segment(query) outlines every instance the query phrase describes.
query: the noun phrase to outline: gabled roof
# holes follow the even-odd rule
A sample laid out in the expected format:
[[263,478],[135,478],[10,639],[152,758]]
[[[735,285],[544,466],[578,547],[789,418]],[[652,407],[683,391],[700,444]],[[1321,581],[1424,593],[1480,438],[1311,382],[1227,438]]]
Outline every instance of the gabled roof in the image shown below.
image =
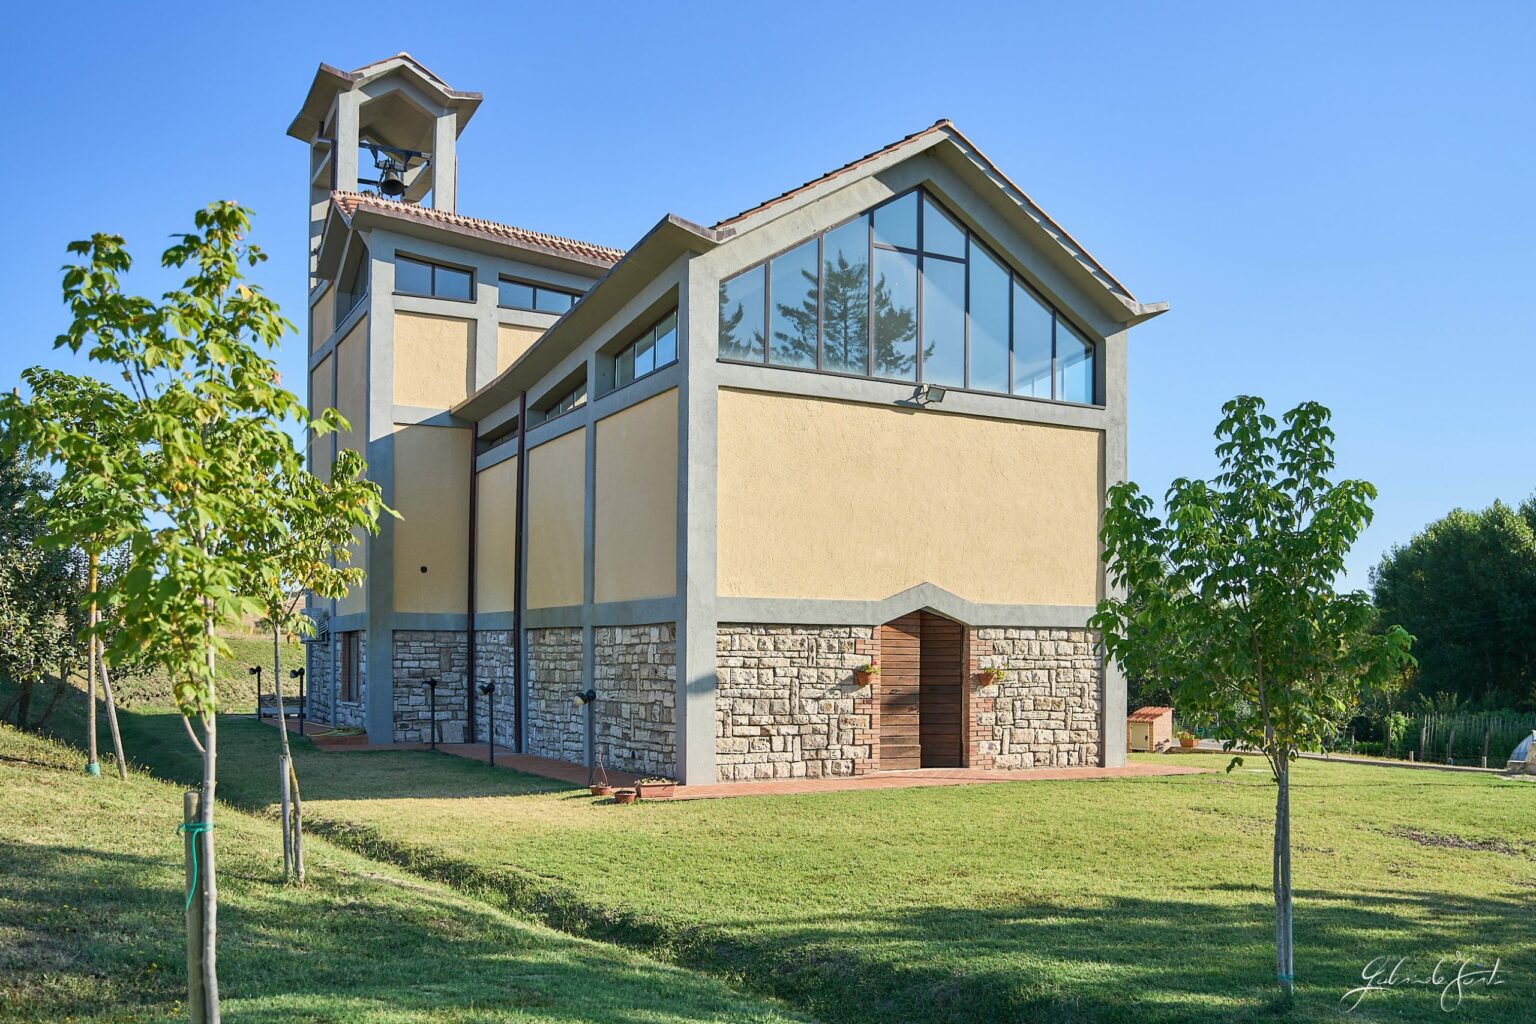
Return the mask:
[[349,226],[353,223],[361,210],[391,218],[426,224],[497,241],[503,241],[565,257],[574,257],[588,262],[610,265],[624,257],[624,250],[617,249],[491,221],[404,203],[368,194],[344,191],[332,191],[332,204]]
[[941,119],[931,125],[714,225],[717,231],[732,232],[746,230],[778,215],[797,198],[825,194],[925,150],[950,149],[959,159],[950,163],[970,168],[970,174],[1003,193],[1027,219],[1035,231],[1042,233],[1066,259],[1063,266],[1084,284],[1094,283],[1087,291],[1110,295],[1117,319],[1131,326],[1168,310],[1167,302],[1143,303],[1136,300],[1132,293],[989,159],[948,119]]
[[350,72],[321,63],[299,112],[289,126],[287,134],[304,142],[311,142],[321,130],[336,94],[349,91],[360,82],[396,69],[402,69],[429,93],[434,94],[443,105],[457,111],[456,130],[461,133],[482,101],[482,93],[453,90],[443,79],[402,50],[394,56],[370,63]]
[[1173,713],[1173,709],[1169,707],[1161,707],[1152,706],[1140,708],[1128,715],[1128,722],[1147,723],[1154,722],[1160,718]]

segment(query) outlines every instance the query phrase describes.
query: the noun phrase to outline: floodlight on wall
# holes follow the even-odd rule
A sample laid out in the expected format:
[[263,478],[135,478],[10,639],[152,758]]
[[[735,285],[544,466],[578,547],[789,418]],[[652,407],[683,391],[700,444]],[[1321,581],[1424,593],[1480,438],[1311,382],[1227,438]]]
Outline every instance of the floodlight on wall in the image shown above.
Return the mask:
[[593,702],[598,698],[594,689],[590,689],[575,694],[573,698],[573,703],[579,706],[584,706]]
[[947,389],[942,387],[925,383],[918,386],[913,400],[920,405],[925,405],[942,403],[947,394]]

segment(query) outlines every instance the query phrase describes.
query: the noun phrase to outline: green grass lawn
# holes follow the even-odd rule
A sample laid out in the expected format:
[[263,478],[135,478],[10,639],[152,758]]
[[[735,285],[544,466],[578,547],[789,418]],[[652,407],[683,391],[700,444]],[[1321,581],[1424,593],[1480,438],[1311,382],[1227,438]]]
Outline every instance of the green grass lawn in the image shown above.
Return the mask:
[[[308,1021],[412,1024],[431,1022],[779,1022],[796,1019],[761,1002],[732,993],[720,981],[616,947],[578,939],[518,919],[450,889],[313,839],[306,845],[310,880],[303,887],[283,885],[277,828],[270,820],[225,809],[216,824],[220,890],[220,972],[225,1020],[277,1024]],[[79,751],[0,726],[0,1008],[0,1021],[146,1022],[184,1019],[185,969],[179,787],[136,773],[126,782],[88,779],[81,771]]]
[[[1406,986],[1373,995],[1345,1018],[1338,1003],[1373,957],[1404,957],[1426,974],[1439,958],[1501,959],[1500,987],[1469,990],[1455,1015],[1478,1022],[1529,1022],[1536,997],[1536,786],[1482,776],[1301,762],[1293,781],[1298,1001],[1292,1013],[1275,1015],[1269,877],[1273,786],[1259,764],[1228,774],[1099,781],[1025,783],[616,806],[594,802],[583,791],[431,752],[321,753],[301,742],[296,750],[310,820],[331,839],[567,930],[650,948],[683,965],[700,967],[833,1021],[1230,1021],[1251,1019],[1445,1021],[1436,990]],[[221,796],[255,810],[275,800],[274,730],[229,718],[222,727]],[[127,727],[131,754],[169,777],[195,778],[196,760],[173,717],[133,715]],[[1188,754],[1173,760],[1220,768],[1225,758]]]
[[[259,665],[263,668],[262,691],[269,694],[274,690],[271,678],[272,646],[270,638],[253,635],[234,634],[223,636],[231,651],[231,657],[218,661],[217,695],[221,708],[227,712],[254,712],[256,704],[256,679],[248,673],[249,667]],[[163,708],[172,705],[171,684],[163,673],[157,671],[146,675],[113,680],[115,695],[121,707],[132,709]],[[288,677],[287,672],[304,665],[304,647],[297,642],[285,643],[281,646],[282,683],[286,696],[296,696],[296,681]]]

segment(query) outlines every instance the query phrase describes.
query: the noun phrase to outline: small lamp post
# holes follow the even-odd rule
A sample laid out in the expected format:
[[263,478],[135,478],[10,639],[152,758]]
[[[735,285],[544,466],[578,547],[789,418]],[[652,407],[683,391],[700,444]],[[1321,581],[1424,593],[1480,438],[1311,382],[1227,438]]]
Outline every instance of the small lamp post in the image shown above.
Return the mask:
[[595,768],[595,742],[594,719],[592,705],[597,698],[595,690],[590,688],[576,694],[573,699],[574,703],[583,708],[585,715],[585,723],[588,769],[588,786],[593,785]]
[[436,677],[430,677],[424,680],[424,685],[428,686],[429,694],[430,738],[430,749],[435,750],[437,739],[437,722],[435,706],[435,692],[440,680]]
[[306,670],[303,666],[290,670],[289,677],[298,681],[300,705],[300,736],[305,735],[305,719],[307,712],[307,689],[305,685]]
[[248,675],[252,675],[256,677],[257,695],[257,716],[259,722],[262,717],[262,713],[260,704],[262,695],[262,666],[251,666],[248,670]]
[[494,749],[495,745],[494,728],[494,698],[495,686],[492,681],[478,686],[479,692],[487,697],[487,712],[486,719],[488,739],[488,764],[494,767]]

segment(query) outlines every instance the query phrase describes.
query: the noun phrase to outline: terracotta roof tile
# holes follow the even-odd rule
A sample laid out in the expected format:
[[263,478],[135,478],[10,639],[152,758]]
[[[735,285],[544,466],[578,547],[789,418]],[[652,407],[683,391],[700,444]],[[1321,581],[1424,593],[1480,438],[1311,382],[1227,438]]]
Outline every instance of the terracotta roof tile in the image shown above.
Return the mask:
[[420,222],[467,230],[498,238],[612,264],[624,256],[624,250],[617,249],[495,222],[398,202],[367,194],[334,190],[331,194],[332,201],[349,221],[363,207]]
[[1152,722],[1166,715],[1172,714],[1173,709],[1169,707],[1153,707],[1139,708],[1128,716],[1128,722]]

